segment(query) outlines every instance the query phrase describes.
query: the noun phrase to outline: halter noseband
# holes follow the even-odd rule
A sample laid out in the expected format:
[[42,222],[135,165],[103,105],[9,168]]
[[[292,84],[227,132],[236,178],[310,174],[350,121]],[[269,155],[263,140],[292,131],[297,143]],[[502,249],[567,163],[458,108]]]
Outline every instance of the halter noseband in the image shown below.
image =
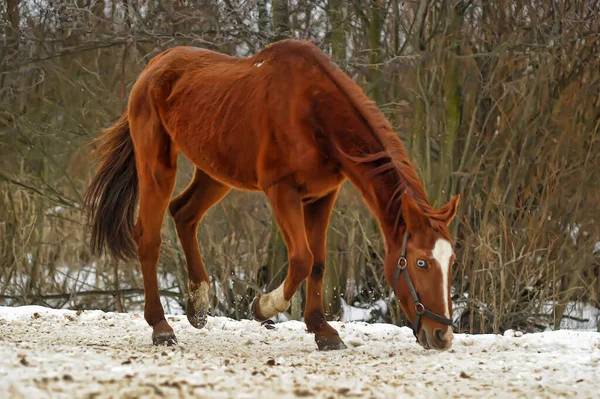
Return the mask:
[[393,289],[395,293],[398,282],[401,275],[405,277],[409,290],[411,296],[415,304],[415,309],[416,315],[412,327],[413,333],[418,343],[418,334],[421,322],[421,316],[425,316],[444,325],[450,326],[453,325],[453,321],[445,317],[441,316],[426,309],[424,305],[420,302],[419,297],[410,278],[407,267],[408,263],[406,257],[406,247],[408,236],[408,230],[406,230],[403,237],[401,255],[398,262],[394,280],[394,285]]

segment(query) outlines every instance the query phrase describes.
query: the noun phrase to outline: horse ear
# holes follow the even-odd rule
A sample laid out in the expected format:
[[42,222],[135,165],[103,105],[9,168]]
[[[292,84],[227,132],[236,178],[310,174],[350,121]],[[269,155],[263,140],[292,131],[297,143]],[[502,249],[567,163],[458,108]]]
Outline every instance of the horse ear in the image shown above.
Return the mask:
[[447,225],[449,225],[455,216],[457,212],[458,205],[460,197],[460,194],[457,194],[446,204],[438,210],[435,214],[431,215],[431,218],[444,222]]
[[418,206],[414,202],[410,197],[406,191],[401,195],[402,207],[402,214],[407,226],[408,232],[415,232],[425,227],[428,223],[428,218]]

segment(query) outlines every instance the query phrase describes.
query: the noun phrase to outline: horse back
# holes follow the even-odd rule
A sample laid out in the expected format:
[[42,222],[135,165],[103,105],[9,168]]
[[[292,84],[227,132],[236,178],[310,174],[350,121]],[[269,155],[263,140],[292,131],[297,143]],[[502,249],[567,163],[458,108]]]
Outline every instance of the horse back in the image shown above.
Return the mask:
[[[179,47],[169,50],[148,66],[149,90],[153,96],[164,126],[176,147],[198,167],[220,181],[242,189],[264,190],[270,185],[286,179],[311,195],[316,191],[328,191],[342,180],[336,165],[332,164],[322,137],[317,135],[312,114],[311,83],[323,77],[319,68],[304,59],[293,41],[290,48],[281,45],[268,47],[250,58],[238,58],[208,50],[191,47]],[[319,179],[325,179],[324,184],[319,184]]]

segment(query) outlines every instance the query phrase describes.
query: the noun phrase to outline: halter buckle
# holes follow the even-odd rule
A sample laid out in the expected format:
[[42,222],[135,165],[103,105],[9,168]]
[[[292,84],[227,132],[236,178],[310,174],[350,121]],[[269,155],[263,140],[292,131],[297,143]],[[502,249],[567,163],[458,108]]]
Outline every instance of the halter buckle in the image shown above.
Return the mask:
[[402,270],[404,270],[407,266],[407,261],[405,257],[403,256],[401,256],[398,261],[398,267]]
[[423,315],[425,311],[425,308],[423,304],[419,302],[418,301],[415,305],[415,310],[417,315]]

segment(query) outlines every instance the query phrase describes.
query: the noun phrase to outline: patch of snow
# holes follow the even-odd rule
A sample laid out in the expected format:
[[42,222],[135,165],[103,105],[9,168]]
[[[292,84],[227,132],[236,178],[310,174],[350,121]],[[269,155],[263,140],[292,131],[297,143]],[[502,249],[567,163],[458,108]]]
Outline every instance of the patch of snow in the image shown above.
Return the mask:
[[[578,302],[569,302],[566,306],[560,324],[560,329],[567,330],[596,331],[600,325],[600,309],[590,304]],[[551,316],[556,303],[549,301],[543,305],[543,313],[549,316]],[[554,324],[553,320],[549,320],[547,330],[550,331]]]
[[0,307],[0,398],[22,398],[203,397],[231,398],[294,397],[542,397],[595,397],[600,390],[600,332],[558,331],[528,334],[510,331],[502,335],[476,335],[456,334],[453,347],[445,352],[427,351],[415,343],[410,328],[381,323],[371,324],[360,322],[330,322],[349,347],[344,351],[318,352],[312,334],[308,334],[304,323],[297,321],[283,322],[271,331],[250,320],[237,321],[222,317],[209,317],[205,328],[196,331],[183,316],[167,316],[180,341],[176,347],[153,347],[149,329],[141,314],[106,313],[96,310],[79,312],[27,306],[18,308]]
[[62,213],[65,209],[61,206],[56,206],[52,208],[50,208],[46,211],[46,215],[58,215]]
[[375,302],[374,304],[363,307],[350,306],[343,298],[341,298],[342,312],[341,321],[345,322],[350,321],[374,321],[380,321],[382,320],[381,316],[385,315],[388,310],[388,306],[385,300],[381,299]]
[[[185,309],[178,303],[176,299],[171,297],[161,296],[160,298],[162,306],[163,306],[164,312],[173,315],[185,315]],[[139,300],[140,302],[139,309],[135,309],[134,305],[129,307],[130,311],[134,312],[136,311],[143,312],[143,304],[144,298],[141,294]]]
[[567,228],[570,228],[570,232],[569,233],[574,245],[578,244],[577,243],[577,238],[579,234],[580,228],[580,224],[574,224],[572,228],[571,229],[569,225]]

